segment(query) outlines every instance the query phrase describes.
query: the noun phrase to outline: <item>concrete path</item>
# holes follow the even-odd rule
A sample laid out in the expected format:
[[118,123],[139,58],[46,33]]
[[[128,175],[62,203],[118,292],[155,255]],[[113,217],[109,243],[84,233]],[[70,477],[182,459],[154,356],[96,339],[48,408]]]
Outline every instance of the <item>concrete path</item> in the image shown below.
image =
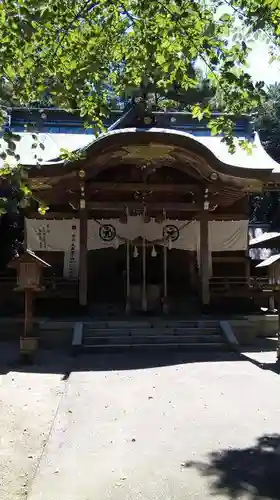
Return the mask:
[[52,370],[48,373],[44,368],[43,373],[38,373],[38,368],[33,371],[19,366],[15,361],[18,355],[18,348],[0,343],[0,370],[2,369],[0,376],[0,500],[20,500],[27,497],[29,486],[32,482],[32,478],[36,473],[38,465],[51,431],[61,399],[66,387],[66,383],[63,379],[63,375],[57,370]]
[[235,355],[216,355],[211,362],[205,357],[171,356],[168,367],[163,365],[168,361],[146,357],[133,360],[119,356],[78,358],[67,382],[56,413],[50,435],[42,454],[38,460],[36,472],[27,496],[28,500],[150,500],[259,499],[280,499],[280,483],[279,479],[280,461],[280,376],[270,370],[263,370],[250,362],[242,360]]
[[259,352],[253,351],[249,352],[245,351],[243,351],[243,355],[250,360],[254,362],[254,361],[263,365],[264,365],[264,368],[271,365],[275,364],[275,369],[277,366],[275,363],[276,359],[276,350],[272,351],[263,351]]

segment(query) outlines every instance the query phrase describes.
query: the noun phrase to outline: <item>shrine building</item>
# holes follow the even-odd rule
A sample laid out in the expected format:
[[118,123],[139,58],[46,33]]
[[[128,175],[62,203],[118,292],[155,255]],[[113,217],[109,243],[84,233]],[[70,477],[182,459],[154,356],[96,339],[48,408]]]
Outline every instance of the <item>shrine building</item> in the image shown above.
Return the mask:
[[[248,154],[239,144],[232,155],[220,136],[212,137],[205,121],[195,122],[188,112],[145,112],[136,104],[124,112],[114,111],[106,123],[107,131],[96,138],[90,129],[85,131],[80,117],[56,109],[36,110],[13,109],[11,116],[10,130],[22,135],[16,150],[28,173],[28,182],[34,194],[48,209],[44,215],[39,214],[37,201],[25,208],[25,246],[52,266],[46,270],[46,289],[41,297],[69,300],[69,307],[74,303],[96,314],[105,314],[109,309],[117,314],[135,314],[142,313],[163,314],[206,309],[226,299],[252,300],[256,291],[253,283],[254,273],[248,245],[249,231],[249,195],[267,190],[280,190],[280,166],[265,151],[248,115],[236,120],[235,133],[237,139],[245,139],[252,144],[252,154]],[[39,121],[38,144],[34,146],[34,133],[25,131],[25,124]],[[66,160],[61,157],[61,149],[70,150],[79,154]]]

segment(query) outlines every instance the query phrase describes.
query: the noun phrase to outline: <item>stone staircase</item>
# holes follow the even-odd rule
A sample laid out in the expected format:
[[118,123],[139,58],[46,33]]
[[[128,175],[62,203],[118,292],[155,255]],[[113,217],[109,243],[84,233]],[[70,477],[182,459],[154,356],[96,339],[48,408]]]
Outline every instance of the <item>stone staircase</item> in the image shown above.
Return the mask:
[[128,320],[122,320],[97,321],[83,322],[82,327],[80,351],[85,352],[102,352],[107,351],[114,352],[129,349],[146,349],[150,350],[161,349],[177,349],[191,351],[228,350],[228,345],[224,337],[218,320],[199,320],[195,321],[179,320],[149,320],[145,321],[141,320]]

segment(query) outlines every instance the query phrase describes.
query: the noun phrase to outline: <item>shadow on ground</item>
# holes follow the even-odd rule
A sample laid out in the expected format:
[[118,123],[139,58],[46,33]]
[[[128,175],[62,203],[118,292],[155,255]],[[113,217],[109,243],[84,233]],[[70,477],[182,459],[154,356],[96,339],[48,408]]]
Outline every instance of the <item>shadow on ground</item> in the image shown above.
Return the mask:
[[[121,371],[137,369],[144,369],[194,363],[248,361],[263,370],[270,370],[277,374],[280,374],[280,363],[262,363],[244,354],[239,350],[233,351],[229,350],[221,351],[196,352],[180,351],[173,351],[169,352],[128,350],[121,353],[99,353],[83,354],[73,357],[69,351],[54,349],[40,349],[35,358],[33,364],[25,364],[20,361],[19,356],[19,347],[17,343],[0,342],[0,374],[5,374],[11,372],[48,373],[58,373],[67,378],[71,372],[80,371]],[[257,352],[253,348],[251,352]],[[245,352],[250,352],[247,348]]]
[[0,373],[4,374],[13,371],[36,373],[60,373],[67,378],[67,374],[76,371],[102,371],[144,369],[156,367],[169,366],[182,364],[206,362],[230,362],[242,360],[241,356],[237,353],[229,351],[217,352],[187,352],[181,351],[166,352],[128,351],[121,353],[112,353],[82,354],[74,358],[69,354],[64,351],[54,350],[40,350],[37,355],[33,364],[29,365],[22,364],[19,360],[19,349],[17,344],[1,343],[0,356]]
[[254,500],[260,499],[273,500],[280,500],[280,481],[279,477],[280,469],[280,434],[273,435],[265,435],[259,438],[255,445],[249,448],[241,449],[229,449],[211,453],[207,462],[185,462],[185,468],[196,468],[202,476],[211,478],[211,487],[213,495],[221,494],[225,494],[231,499],[236,500],[243,497]]

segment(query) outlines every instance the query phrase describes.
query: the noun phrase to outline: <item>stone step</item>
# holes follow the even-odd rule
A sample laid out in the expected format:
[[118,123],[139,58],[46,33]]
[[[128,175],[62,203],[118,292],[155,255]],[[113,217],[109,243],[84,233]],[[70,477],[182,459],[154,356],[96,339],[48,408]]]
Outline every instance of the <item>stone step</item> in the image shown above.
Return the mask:
[[145,321],[125,321],[117,320],[115,321],[84,321],[84,327],[87,328],[99,328],[103,329],[108,328],[118,329],[120,328],[124,329],[137,328],[135,327],[144,328],[151,328],[151,322]]
[[95,323],[90,323],[84,322],[84,329],[113,329],[115,330],[120,329],[124,330],[139,329],[154,329],[159,328],[163,329],[168,328],[196,328],[199,326],[195,324],[164,324],[160,323],[156,324],[148,323],[136,323],[138,322],[132,323],[122,324],[101,322]]
[[177,320],[153,320],[146,321],[128,320],[124,321],[120,320],[108,321],[84,321],[84,328],[97,328],[101,329],[108,328],[118,329],[120,328],[124,329],[141,328],[210,328],[219,327],[219,321],[215,320],[199,321]]
[[212,335],[216,334],[220,332],[220,330],[216,328],[151,328],[136,328],[126,329],[118,328],[120,329],[106,328],[103,329],[99,328],[93,328],[86,327],[84,330],[84,337],[101,336],[122,336],[126,335],[131,337],[132,336],[150,336],[175,335],[179,336],[184,335],[197,335],[201,334],[206,335]]
[[224,341],[220,335],[214,335],[210,337],[207,335],[177,336],[169,336],[171,335],[161,336],[132,336],[132,337],[120,335],[121,336],[102,336],[84,337],[83,342],[84,345],[109,345],[129,344],[137,345],[145,343],[146,344],[155,344],[155,345],[167,343],[168,344],[182,344],[207,343],[218,344]]
[[218,320],[177,320],[157,318],[133,319],[83,321],[83,339],[80,348],[80,352],[117,352],[123,350],[136,350],[146,349],[151,351],[159,349],[195,351],[197,352],[211,350],[217,351],[228,350],[228,346],[223,337]]
[[54,330],[58,331],[62,329],[69,329],[73,328],[74,324],[77,322],[72,320],[70,321],[40,321],[38,322],[38,326],[42,331],[45,330]]
[[83,345],[80,352],[89,353],[105,352],[108,353],[115,353],[119,351],[132,351],[149,350],[151,351],[168,349],[169,350],[185,350],[188,352],[196,352],[198,353],[208,351],[228,351],[228,346],[224,342],[216,343],[168,343],[148,343],[144,342],[140,344],[130,344],[126,343],[122,344],[96,345]]

